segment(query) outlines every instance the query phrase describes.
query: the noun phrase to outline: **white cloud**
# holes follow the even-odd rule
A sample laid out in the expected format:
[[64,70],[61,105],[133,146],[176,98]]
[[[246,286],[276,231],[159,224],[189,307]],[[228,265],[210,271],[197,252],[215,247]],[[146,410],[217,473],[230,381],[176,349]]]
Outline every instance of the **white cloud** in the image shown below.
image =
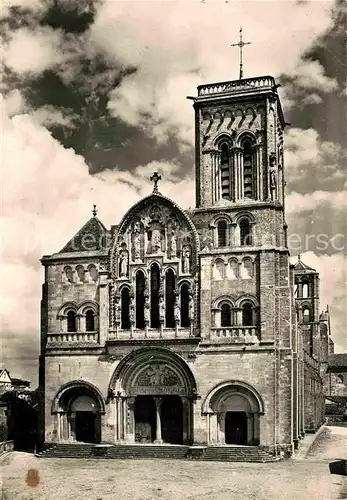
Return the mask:
[[336,143],[322,140],[315,129],[302,129],[293,127],[288,129],[285,134],[285,167],[286,179],[290,189],[298,188],[300,183],[303,191],[318,189],[335,181],[337,188],[346,176],[345,167],[343,160],[343,152],[341,146]]
[[73,115],[70,111],[68,115],[65,109],[65,113],[61,110],[54,107],[50,105],[46,105],[38,108],[30,113],[34,121],[39,124],[45,126],[49,128],[53,125],[58,125],[63,126],[66,128],[74,128],[73,119]]
[[288,195],[286,201],[287,214],[286,214],[289,230],[289,236],[288,243],[290,250],[298,250],[300,241],[301,251],[314,250],[318,256],[345,253],[347,248],[346,222],[347,218],[347,191],[315,191],[311,193],[301,194],[293,192]]
[[312,211],[316,210],[321,206],[327,205],[337,210],[346,211],[347,205],[347,191],[315,191],[311,193],[301,194],[294,191],[287,196],[286,203],[288,213],[295,212],[295,213]]
[[322,93],[334,91],[338,88],[338,84],[336,80],[325,75],[323,66],[317,61],[308,60],[310,61],[302,61],[297,65],[293,65],[293,67],[287,74],[293,81],[298,88],[309,90],[314,90],[322,92]]
[[[156,137],[159,142],[165,141],[169,134],[173,134],[185,144],[194,144],[192,104],[184,98],[196,92],[196,86],[204,81],[220,81],[236,79],[238,75],[238,50],[230,48],[230,43],[237,40],[240,25],[243,26],[245,39],[251,37],[253,44],[245,48],[245,75],[279,74],[291,69],[293,61],[298,62],[302,53],[328,26],[330,21],[329,12],[332,2],[314,2],[309,5],[310,15],[291,2],[262,2],[258,5],[238,2],[157,2],[154,8],[148,8],[148,2],[139,2],[133,10],[131,2],[116,2],[109,0],[102,3],[91,31],[90,39],[112,60],[124,65],[137,67],[136,73],[128,76],[110,93],[109,110],[125,122],[142,127],[148,135]],[[309,86],[316,76],[321,87],[326,81],[314,65],[302,70],[304,84]],[[291,19],[290,30],[283,30],[283,18]],[[266,69],[263,58],[258,56],[266,53]],[[264,29],[269,24],[271,29]]]
[[20,75],[27,74],[37,75],[61,62],[64,56],[60,51],[60,47],[62,43],[62,36],[61,32],[47,27],[38,27],[33,31],[24,27],[13,32],[7,45],[5,45],[3,52],[3,61],[8,68]]
[[22,113],[26,110],[27,106],[25,99],[23,95],[18,89],[14,89],[7,94],[5,99],[6,103],[6,108],[9,115],[10,116],[16,115],[17,114]]

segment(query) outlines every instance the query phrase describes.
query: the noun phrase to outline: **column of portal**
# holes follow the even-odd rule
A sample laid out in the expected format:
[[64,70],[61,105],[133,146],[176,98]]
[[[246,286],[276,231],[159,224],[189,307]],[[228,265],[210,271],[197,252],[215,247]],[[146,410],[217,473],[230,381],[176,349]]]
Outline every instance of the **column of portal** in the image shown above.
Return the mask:
[[118,409],[118,397],[114,396],[112,401],[113,405],[114,417],[114,442],[118,442],[119,440],[119,428]]
[[183,444],[187,444],[189,441],[190,431],[189,433],[190,421],[190,410],[189,399],[186,397],[181,397],[182,402],[183,418]]
[[155,443],[158,444],[162,444],[163,442],[162,438],[161,419],[161,410],[162,398],[160,397],[153,397],[156,407],[156,436]]
[[61,420],[61,413],[59,412],[55,415],[57,415],[57,440],[58,442],[62,440]]
[[135,398],[131,397],[127,399],[127,421],[128,427],[127,438],[127,442],[131,443],[135,442],[135,423],[134,412]]
[[126,442],[127,438],[127,400],[126,396],[122,396],[121,400],[122,406],[121,416],[122,422],[122,437],[125,442]]

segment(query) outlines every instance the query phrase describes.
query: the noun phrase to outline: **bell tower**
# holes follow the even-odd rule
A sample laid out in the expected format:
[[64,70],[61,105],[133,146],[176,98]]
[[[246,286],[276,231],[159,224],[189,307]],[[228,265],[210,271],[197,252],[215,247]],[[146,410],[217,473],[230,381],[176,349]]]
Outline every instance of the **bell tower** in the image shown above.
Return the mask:
[[194,98],[196,145],[196,208],[228,207],[237,205],[274,204],[284,206],[283,146],[283,132],[285,123],[277,90],[278,86],[271,75],[198,86],[198,96]]

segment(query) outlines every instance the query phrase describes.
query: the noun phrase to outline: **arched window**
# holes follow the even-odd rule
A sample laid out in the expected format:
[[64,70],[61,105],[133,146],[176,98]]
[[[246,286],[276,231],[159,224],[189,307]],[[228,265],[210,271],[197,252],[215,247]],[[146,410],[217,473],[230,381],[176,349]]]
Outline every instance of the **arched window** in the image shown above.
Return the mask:
[[218,247],[225,247],[227,244],[227,222],[224,220],[219,220],[217,224],[217,243]]
[[246,217],[244,217],[239,221],[240,237],[240,245],[243,246],[248,246],[253,244],[252,241],[252,232],[250,220]]
[[244,198],[250,198],[250,199],[254,198],[254,184],[253,177],[254,173],[253,158],[252,144],[250,140],[246,139],[243,143],[243,171],[244,169],[243,184]]
[[231,304],[224,303],[221,307],[221,326],[224,327],[228,327],[232,326],[233,323],[232,318],[232,309],[230,305]]
[[85,271],[83,266],[80,265],[76,267],[77,275],[80,283],[85,281]]
[[159,311],[159,298],[160,276],[160,270],[158,264],[154,263],[151,267],[150,281],[151,299],[151,314],[150,318],[152,328],[159,328],[160,324]]
[[94,265],[90,265],[88,268],[89,274],[90,274],[90,278],[95,282],[97,280],[98,274],[96,267]]
[[144,320],[144,305],[145,277],[142,271],[138,271],[136,274],[136,298],[135,302],[136,310],[136,328],[143,329],[145,325]]
[[249,302],[245,302],[242,306],[242,326],[254,326],[253,308],[253,304]]
[[129,289],[126,287],[124,287],[121,292],[121,328],[124,329],[130,329],[130,314],[129,316],[130,300]]
[[306,306],[306,307],[303,308],[303,322],[305,323],[309,323],[311,320],[311,313],[310,308]]
[[71,267],[70,266],[66,266],[64,269],[65,277],[67,282],[72,283],[73,283],[73,271]]
[[238,279],[238,261],[234,259],[232,259],[228,262],[227,273],[228,279],[233,280]]
[[77,330],[77,326],[76,315],[75,311],[70,310],[67,314],[67,332],[76,332]]
[[230,199],[231,186],[230,185],[230,176],[229,153],[229,149],[227,143],[223,143],[221,147],[221,195],[223,199]]
[[166,307],[165,314],[166,328],[174,328],[175,324],[174,315],[175,293],[175,274],[170,268],[166,273],[165,293],[165,297]]
[[215,261],[213,265],[213,279],[216,280],[223,280],[225,276],[225,265],[223,260],[219,259]]
[[189,319],[189,289],[188,284],[184,283],[181,287],[181,302],[180,306],[181,314],[181,327],[186,328],[184,327],[189,327],[190,322]]
[[245,258],[244,258],[242,262],[241,273],[241,278],[244,279],[248,279],[252,278],[253,274],[253,263],[251,259],[252,258],[247,257]]
[[87,332],[91,332],[96,330],[95,325],[95,314],[93,310],[92,309],[88,309],[85,314],[85,324],[86,330]]
[[308,283],[303,283],[302,288],[302,298],[308,298],[309,294],[309,287]]

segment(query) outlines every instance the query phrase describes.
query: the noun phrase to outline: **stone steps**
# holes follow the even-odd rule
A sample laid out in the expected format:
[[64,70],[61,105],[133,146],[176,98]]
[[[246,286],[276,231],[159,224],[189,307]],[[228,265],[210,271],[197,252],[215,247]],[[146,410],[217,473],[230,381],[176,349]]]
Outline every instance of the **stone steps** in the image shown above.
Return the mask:
[[261,463],[277,461],[278,459],[261,448],[248,446],[219,446],[202,447],[198,455],[192,452],[193,448],[182,445],[139,445],[133,444],[125,445],[100,445],[80,443],[56,443],[45,449],[36,456],[43,458],[106,459],[178,459],[182,460],[187,459],[209,461],[238,462],[254,462]]
[[219,447],[215,446],[211,446],[206,448],[205,452],[201,458],[202,460],[213,461],[247,462],[255,462],[259,463],[272,462],[276,461],[279,459],[262,449],[257,447],[247,446],[225,446]]

